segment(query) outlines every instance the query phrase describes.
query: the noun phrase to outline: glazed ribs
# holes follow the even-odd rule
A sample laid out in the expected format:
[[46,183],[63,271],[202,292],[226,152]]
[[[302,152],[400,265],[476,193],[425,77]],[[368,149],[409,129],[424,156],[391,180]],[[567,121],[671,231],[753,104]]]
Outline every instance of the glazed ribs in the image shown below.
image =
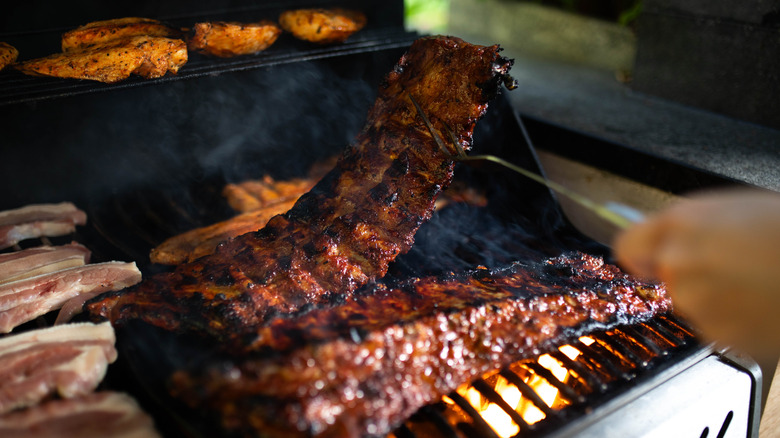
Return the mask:
[[317,436],[340,437],[384,436],[421,407],[454,390],[459,385],[521,359],[536,356],[600,328],[640,321],[670,309],[670,299],[661,285],[634,280],[597,257],[574,253],[538,262],[521,263],[493,272],[483,268],[464,274],[410,280],[395,288],[364,288],[345,304],[325,309],[317,309],[294,318],[276,319],[262,329],[254,340],[254,355],[176,372],[171,382],[175,396],[207,416],[216,414],[221,427],[236,436]]
[[264,228],[220,244],[215,253],[177,267],[174,272],[154,276],[134,288],[104,296],[87,304],[89,311],[118,323],[131,319],[140,319],[163,328],[196,330],[230,344],[234,350],[243,348],[246,333],[254,333],[273,316],[294,314],[304,306],[328,305],[347,298],[360,286],[385,274],[391,261],[411,248],[416,230],[431,216],[436,198],[452,179],[454,162],[439,147],[411,101],[412,95],[443,139],[447,130],[454,132],[465,151],[471,147],[474,124],[487,110],[488,101],[496,94],[512,63],[499,55],[499,46],[475,46],[456,38],[430,37],[417,40],[385,79],[363,129],[332,170],[286,213],[272,218]]

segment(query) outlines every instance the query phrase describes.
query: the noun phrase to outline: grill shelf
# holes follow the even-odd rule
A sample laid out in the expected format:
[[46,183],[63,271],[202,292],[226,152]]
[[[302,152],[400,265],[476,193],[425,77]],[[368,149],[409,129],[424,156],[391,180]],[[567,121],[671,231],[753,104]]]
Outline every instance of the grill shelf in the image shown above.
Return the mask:
[[355,33],[346,43],[336,45],[319,47],[292,40],[292,36],[285,34],[281,35],[278,41],[268,49],[257,54],[224,59],[209,57],[190,52],[189,60],[176,75],[168,74],[164,77],[153,79],[145,79],[132,75],[128,79],[112,84],[108,84],[87,80],[27,76],[11,68],[0,72],[0,106],[57,98],[143,86],[149,86],[166,82],[216,75],[224,73],[271,67],[282,64],[301,62],[369,52],[408,47],[419,35],[397,29],[387,28]]

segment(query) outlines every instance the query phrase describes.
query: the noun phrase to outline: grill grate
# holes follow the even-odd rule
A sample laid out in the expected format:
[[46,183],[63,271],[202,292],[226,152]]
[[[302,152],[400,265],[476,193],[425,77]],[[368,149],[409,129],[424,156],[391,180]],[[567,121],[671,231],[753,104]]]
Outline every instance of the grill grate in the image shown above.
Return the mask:
[[[492,372],[444,397],[441,401],[422,409],[390,436],[397,438],[428,437],[523,437],[538,436],[589,413],[631,386],[684,358],[696,356],[708,350],[697,342],[692,329],[672,315],[662,315],[645,323],[599,332],[587,337],[583,337],[547,355],[517,362],[501,370]],[[551,398],[548,387],[554,390]]]
[[[266,68],[282,64],[294,63],[371,52],[408,47],[420,35],[395,28],[366,29],[354,35],[346,43],[329,46],[315,46],[294,40],[288,35],[282,35],[278,41],[268,49],[257,54],[230,58],[216,58],[203,56],[196,53],[190,53],[190,59],[176,75],[169,74],[163,77],[154,79],[145,79],[135,76],[114,84],[105,84],[96,81],[27,76],[10,68],[0,74],[0,106],[134,87],[152,85],[172,81],[246,70]],[[59,35],[51,35],[52,40],[56,41]]]

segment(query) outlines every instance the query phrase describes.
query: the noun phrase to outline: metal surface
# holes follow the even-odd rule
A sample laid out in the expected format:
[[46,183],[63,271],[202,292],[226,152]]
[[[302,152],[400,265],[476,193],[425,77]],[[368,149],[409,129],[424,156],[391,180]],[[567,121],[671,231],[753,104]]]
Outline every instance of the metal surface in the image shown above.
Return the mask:
[[557,437],[602,438],[643,437],[701,437],[714,436],[726,438],[748,437],[757,436],[757,431],[751,427],[755,412],[751,412],[754,383],[750,375],[726,363],[717,355],[711,355],[678,374],[612,413],[605,416],[597,423],[565,433],[553,435]]

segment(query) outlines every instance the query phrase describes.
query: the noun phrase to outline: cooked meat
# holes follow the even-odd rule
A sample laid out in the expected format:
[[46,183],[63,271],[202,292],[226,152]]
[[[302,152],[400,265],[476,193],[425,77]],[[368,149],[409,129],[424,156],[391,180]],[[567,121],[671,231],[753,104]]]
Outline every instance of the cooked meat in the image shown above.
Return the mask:
[[252,54],[265,50],[275,42],[282,31],[276,23],[266,20],[254,23],[225,22],[221,21],[196,23],[191,30],[191,34],[187,39],[187,45],[189,49],[200,53],[221,57],[229,57]]
[[23,240],[47,236],[60,236],[74,232],[76,225],[84,225],[86,221],[86,214],[70,203],[64,202],[57,204],[35,204],[15,209],[0,212],[0,249],[8,248]]
[[172,38],[182,38],[183,31],[166,25],[157,20],[146,18],[130,17],[92,22],[62,34],[62,52],[82,50],[89,47],[103,45],[111,41],[137,36],[148,36]]
[[244,213],[224,221],[207,226],[191,230],[167,239],[150,251],[150,260],[154,263],[176,265],[187,262],[191,262],[206,255],[213,254],[219,244],[246,233],[257,231],[264,227],[270,219],[277,215],[285,213],[293,207],[298,197],[297,195],[294,199],[275,203],[266,207]]
[[272,217],[289,211],[301,195],[311,189],[335,164],[335,159],[313,165],[307,178],[298,178],[278,181],[267,175],[260,180],[252,180],[236,184],[229,184],[224,187],[223,194],[234,209],[243,213],[227,220],[193,230],[171,237],[152,249],[149,259],[154,263],[175,265],[191,261],[214,252],[218,244],[248,232],[257,231],[265,226]]
[[14,47],[4,42],[0,42],[0,70],[11,64],[15,62],[18,56],[18,50]]
[[259,180],[250,180],[239,183],[227,184],[223,190],[223,194],[232,208],[239,212],[248,212],[262,209],[277,204],[296,200],[303,194],[307,192],[318,182],[320,178],[296,178],[278,181],[267,175]]
[[90,323],[79,323],[34,330],[0,339],[0,403],[0,414],[4,414],[13,410],[35,405],[54,394],[64,398],[71,398],[92,392],[103,379],[109,363],[113,363],[117,357],[114,331],[109,323],[94,324]]
[[160,438],[154,427],[152,419],[142,411],[134,399],[123,393],[109,392],[97,392],[76,398],[65,400],[53,400],[33,408],[0,416],[0,436],[22,438]]
[[273,217],[261,231],[242,235],[219,246],[215,253],[177,267],[175,271],[151,277],[138,286],[121,292],[107,294],[86,304],[90,312],[118,323],[135,318],[169,329],[195,329],[222,340],[226,348],[242,348],[242,333],[254,331],[273,316],[295,313],[303,306],[324,305],[349,296],[358,287],[385,274],[391,261],[411,248],[416,230],[431,217],[437,195],[451,182],[454,163],[438,146],[409,98],[413,94],[441,136],[445,125],[455,132],[464,149],[470,149],[474,124],[484,114],[512,62],[499,56],[499,46],[486,47],[469,44],[457,38],[429,37],[416,41],[380,87],[378,98],[369,112],[366,126],[328,174],[309,192],[301,197],[289,212]]
[[227,184],[222,192],[231,207],[235,210],[242,213],[261,209],[282,202],[294,201],[309,190],[336,165],[336,157],[313,164],[305,178],[294,178],[287,180],[277,180],[269,175],[264,175],[260,180],[250,180],[239,183]]
[[67,245],[57,246],[41,246],[4,254],[0,254],[0,284],[15,281],[72,267],[85,265],[89,261],[90,251],[85,247],[77,243],[72,243]]
[[299,39],[321,44],[336,43],[344,42],[349,36],[363,28],[366,23],[366,17],[362,12],[337,8],[331,9],[301,9],[282,12],[279,18],[279,23],[283,29]]
[[208,366],[202,364],[177,372],[172,379],[173,394],[205,415],[216,415],[224,428],[237,436],[338,437],[378,436],[386,434],[420,408],[485,373],[556,348],[594,330],[608,328],[620,323],[634,323],[670,310],[670,299],[662,286],[633,279],[597,258],[577,253],[537,263],[519,264],[492,273],[483,268],[464,275],[416,279],[391,289],[383,287],[361,291],[353,300],[329,309],[317,309],[294,318],[278,318],[259,331],[253,346],[257,353],[246,358],[219,361]]
[[82,294],[103,292],[121,289],[137,283],[141,280],[141,274],[134,263],[106,262],[79,266],[0,285],[0,333],[7,333],[17,326],[61,307],[65,302]]
[[187,49],[183,40],[149,36],[134,36],[110,41],[102,45],[95,46],[82,50],[75,50],[26,61],[15,65],[23,73],[36,76],[46,76],[94,80],[107,83],[113,83],[128,78],[132,73],[145,78],[156,78],[164,76],[167,72],[176,73],[187,61]]

